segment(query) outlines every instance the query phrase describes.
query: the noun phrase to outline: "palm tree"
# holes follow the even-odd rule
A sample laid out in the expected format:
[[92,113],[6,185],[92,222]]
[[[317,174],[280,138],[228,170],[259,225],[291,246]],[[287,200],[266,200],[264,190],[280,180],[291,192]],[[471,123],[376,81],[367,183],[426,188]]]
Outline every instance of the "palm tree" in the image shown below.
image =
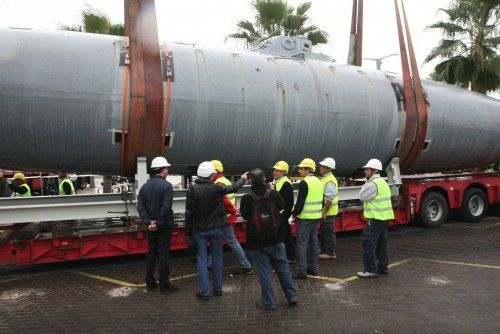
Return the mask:
[[75,31],[92,33],[114,35],[124,36],[124,24],[111,24],[109,17],[105,14],[100,11],[89,6],[81,12],[82,22],[78,25],[74,25],[70,26],[66,25],[60,25],[59,30]]
[[242,20],[238,22],[238,32],[230,35],[228,37],[244,38],[251,46],[273,36],[293,36],[309,38],[313,45],[328,42],[328,34],[314,25],[307,25],[309,18],[306,14],[311,7],[311,2],[302,3],[295,8],[289,5],[286,0],[255,0],[252,4],[257,13],[254,24],[247,20]]
[[489,91],[499,90],[500,84],[500,58],[498,54],[498,47],[500,40],[499,30],[500,14],[500,0],[454,0],[448,9],[439,9],[448,15],[448,20],[437,22],[427,28],[434,29],[442,29],[444,36],[438,46],[434,48],[424,61],[426,63],[436,58],[445,59],[437,65],[430,77],[434,80],[442,81],[485,94]]

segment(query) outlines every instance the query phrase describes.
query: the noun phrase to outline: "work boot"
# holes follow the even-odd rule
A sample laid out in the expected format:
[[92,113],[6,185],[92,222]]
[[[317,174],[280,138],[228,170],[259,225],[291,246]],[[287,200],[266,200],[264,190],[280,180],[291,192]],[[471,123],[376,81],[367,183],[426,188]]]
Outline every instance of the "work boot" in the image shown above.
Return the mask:
[[261,302],[260,301],[256,301],[255,303],[255,307],[265,311],[274,311],[275,309],[276,308],[272,308],[268,306],[267,306]]
[[206,296],[203,295],[199,292],[197,292],[196,295],[197,298],[203,301],[209,301],[210,297],[208,295]]
[[307,279],[307,275],[305,274],[300,273],[296,273],[292,275],[292,278],[295,279],[303,279],[303,280]]
[[360,278],[374,278],[378,277],[378,274],[374,272],[362,271],[364,272],[358,272],[356,275]]
[[223,292],[222,290],[214,290],[213,293],[214,296],[218,297],[222,296]]
[[389,273],[388,269],[379,269],[377,270],[378,274],[386,275],[390,274]]
[[179,291],[179,287],[176,286],[172,284],[170,284],[169,287],[165,288],[161,288],[160,291],[161,294],[173,293]]
[[296,307],[298,303],[298,300],[293,300],[295,301],[288,301],[288,305],[291,307]]
[[307,274],[313,276],[319,276],[319,274],[316,270],[308,269],[307,270]]
[[253,273],[253,271],[252,267],[248,268],[237,268],[233,271],[233,275],[249,275]]

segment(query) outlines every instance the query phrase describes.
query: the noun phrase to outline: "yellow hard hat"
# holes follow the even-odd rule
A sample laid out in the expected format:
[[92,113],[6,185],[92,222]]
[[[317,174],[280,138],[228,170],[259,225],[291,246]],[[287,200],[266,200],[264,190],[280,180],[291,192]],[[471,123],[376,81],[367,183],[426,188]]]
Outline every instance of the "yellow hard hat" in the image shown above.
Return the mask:
[[289,166],[287,162],[283,161],[279,161],[273,166],[273,170],[274,169],[286,172],[287,174],[289,171]]
[[298,166],[300,168],[310,168],[314,173],[316,169],[316,165],[315,161],[309,158],[304,158],[300,163]]
[[214,166],[217,172],[223,172],[223,165],[221,161],[217,160],[212,160],[211,162]]
[[22,173],[15,173],[13,177],[13,179],[19,179],[23,181],[27,180],[26,179],[24,174]]

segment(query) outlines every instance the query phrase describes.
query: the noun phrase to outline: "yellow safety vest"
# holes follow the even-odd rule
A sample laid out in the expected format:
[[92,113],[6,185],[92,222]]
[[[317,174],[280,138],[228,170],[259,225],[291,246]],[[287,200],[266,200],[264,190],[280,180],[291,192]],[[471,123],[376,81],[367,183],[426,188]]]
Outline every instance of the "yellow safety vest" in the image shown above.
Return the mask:
[[[213,183],[221,183],[227,186],[231,186],[232,184],[228,179],[224,177],[220,177]],[[232,205],[236,207],[236,199],[234,193],[231,193],[224,196],[229,200]],[[231,214],[227,214],[228,218],[230,215]]]
[[394,219],[394,214],[392,206],[391,197],[391,192],[389,186],[385,180],[380,177],[377,177],[368,182],[373,182],[377,188],[377,195],[373,199],[364,202],[364,217],[368,219],[373,219],[385,221],[389,220]]
[[[332,173],[328,173],[321,179],[324,189],[329,182],[333,182],[336,188],[336,194],[332,200],[332,203],[330,208],[328,212],[327,211],[327,216],[334,216],[338,214],[338,204],[339,198],[338,193],[339,195],[338,186],[338,182],[334,175]],[[326,203],[326,197],[324,200],[325,200]]]
[[304,180],[307,184],[308,188],[308,192],[303,209],[302,210],[298,217],[301,219],[320,219],[322,215],[323,195],[323,185],[321,181],[316,177],[312,175],[309,175],[304,178]]
[[[282,188],[284,184],[288,182],[289,183],[291,184],[291,182],[287,176],[284,176],[277,180],[274,180],[275,190],[279,192]],[[280,209],[280,214],[284,212],[284,209],[282,209],[281,211]]]
[[67,178],[59,182],[59,195],[66,195],[63,187],[64,183],[68,183],[70,185],[71,189],[71,195],[75,195],[75,191],[74,186],[72,181]]
[[17,193],[16,191],[15,196],[16,197],[23,197],[27,198],[31,197],[31,190],[29,186],[30,185],[23,183],[25,184],[22,184],[18,187],[22,187],[27,189],[27,192],[23,194]]

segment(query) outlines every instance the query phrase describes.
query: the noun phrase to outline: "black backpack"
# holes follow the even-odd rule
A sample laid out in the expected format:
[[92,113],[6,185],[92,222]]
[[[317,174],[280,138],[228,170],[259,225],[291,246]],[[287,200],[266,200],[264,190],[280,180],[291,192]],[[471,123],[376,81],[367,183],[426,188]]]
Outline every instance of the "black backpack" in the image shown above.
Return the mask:
[[263,196],[258,196],[252,191],[248,192],[252,196],[254,200],[252,208],[252,227],[257,237],[262,240],[265,239],[271,239],[277,236],[280,224],[280,217],[275,205],[269,196],[271,191],[269,188]]

